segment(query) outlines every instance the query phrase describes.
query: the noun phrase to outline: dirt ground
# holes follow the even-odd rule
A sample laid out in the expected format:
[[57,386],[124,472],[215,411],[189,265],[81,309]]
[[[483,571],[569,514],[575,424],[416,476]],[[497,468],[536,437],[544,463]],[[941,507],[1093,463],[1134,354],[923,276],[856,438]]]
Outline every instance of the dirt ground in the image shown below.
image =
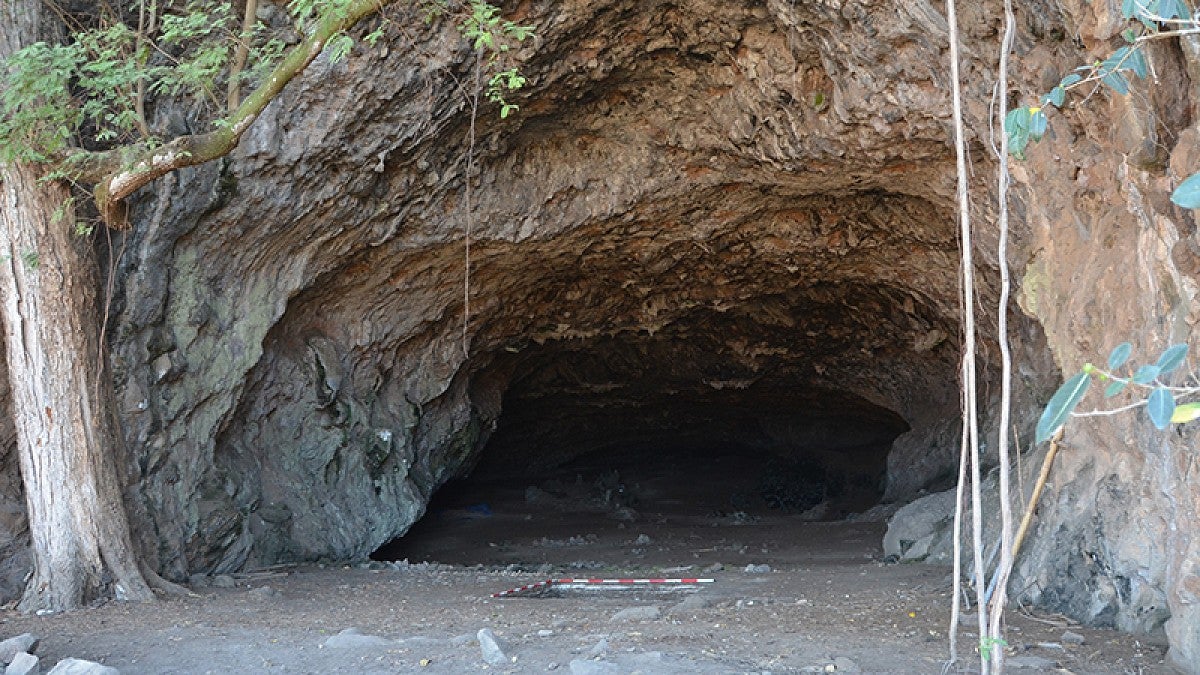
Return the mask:
[[[499,672],[648,673],[941,672],[947,659],[950,580],[948,568],[881,562],[882,523],[843,520],[812,522],[807,515],[768,509],[727,511],[710,482],[727,488],[740,474],[733,466],[692,476],[665,471],[626,485],[603,474],[547,477],[533,490],[517,482],[449,490],[410,534],[378,555],[432,563],[370,563],[286,568],[208,580],[193,587],[197,596],[137,606],[114,603],[64,615],[39,617],[7,612],[0,617],[0,638],[31,631],[41,637],[42,670],[68,656],[99,661],[128,673],[448,673]],[[1129,635],[1074,626],[1065,618],[1013,611],[1008,615],[1009,652],[1024,672],[1165,673],[1163,648]],[[553,577],[625,577],[629,576],[697,576],[715,579],[692,592],[659,593],[633,590],[567,591],[554,596],[491,598],[492,593]],[[973,671],[975,631],[966,625],[960,629],[960,661],[950,672]],[[487,664],[475,635],[485,627],[496,634],[504,653],[503,661]],[[641,619],[613,619],[620,610],[652,606]],[[345,637],[325,642],[347,628],[378,639]],[[1082,645],[1063,638],[1065,630],[1083,637]],[[746,565],[767,565],[771,571],[747,572]]]

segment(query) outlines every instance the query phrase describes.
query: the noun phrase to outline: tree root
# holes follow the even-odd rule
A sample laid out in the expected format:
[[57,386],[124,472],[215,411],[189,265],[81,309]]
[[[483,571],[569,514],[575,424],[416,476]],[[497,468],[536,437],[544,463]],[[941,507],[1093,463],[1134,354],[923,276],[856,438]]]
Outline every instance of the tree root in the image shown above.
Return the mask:
[[186,597],[195,598],[202,597],[183,586],[170,581],[163,578],[154,571],[144,564],[140,565],[144,577],[149,586],[155,591],[169,597]]

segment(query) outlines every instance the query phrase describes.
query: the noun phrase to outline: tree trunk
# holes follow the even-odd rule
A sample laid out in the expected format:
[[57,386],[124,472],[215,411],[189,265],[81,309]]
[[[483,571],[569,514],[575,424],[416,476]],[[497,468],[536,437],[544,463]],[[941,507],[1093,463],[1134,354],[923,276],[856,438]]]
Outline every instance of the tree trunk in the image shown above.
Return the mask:
[[[14,416],[32,540],[34,572],[19,606],[23,611],[61,611],[79,607],[108,593],[125,600],[148,600],[154,597],[137,567],[115,469],[115,435],[109,409],[114,399],[100,355],[98,334],[100,325],[91,255],[84,240],[73,235],[74,213],[64,206],[68,192],[56,184],[39,185],[34,166],[0,165],[0,291]],[[41,0],[0,0],[0,60],[37,38],[41,17]]]

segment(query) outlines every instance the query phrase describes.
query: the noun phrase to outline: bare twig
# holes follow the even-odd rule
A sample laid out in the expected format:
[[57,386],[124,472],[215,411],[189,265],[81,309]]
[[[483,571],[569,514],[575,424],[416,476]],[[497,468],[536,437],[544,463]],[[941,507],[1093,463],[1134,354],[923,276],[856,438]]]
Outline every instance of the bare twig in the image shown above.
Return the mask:
[[1061,429],[1050,439],[1050,446],[1045,457],[1038,477],[1025,509],[1022,520],[1014,538],[1013,547],[1013,557],[1019,552],[1029,528],[1032,518],[1041,495],[1060,447],[1062,435]]
[[475,156],[476,132],[480,95],[482,88],[482,75],[483,55],[481,50],[477,50],[474,74],[474,84],[470,98],[471,112],[464,192],[465,211],[464,224],[464,265],[463,316],[461,332],[461,341],[464,357],[469,356],[469,346],[468,337],[470,310],[470,285],[471,241],[473,225],[472,186]]
[[969,442],[967,425],[963,425],[961,429],[959,471],[956,489],[955,511],[952,536],[953,554],[953,594],[952,611],[948,633],[949,637],[950,665],[957,662],[957,645],[958,627],[961,610],[962,574],[962,524],[963,506],[968,460],[968,448]]
[[[1009,429],[1011,409],[1012,363],[1008,333],[1007,313],[1011,285],[1007,260],[1008,230],[1008,194],[1010,179],[1008,168],[1008,135],[1002,132],[999,137],[997,176],[998,202],[998,260],[1000,276],[1000,297],[998,307],[998,338],[1001,356],[1001,395],[998,438],[1000,518],[1000,558],[995,589],[989,610],[990,620],[988,633],[991,663],[997,672],[1003,672],[1005,652],[1001,622],[1007,597],[1007,583],[1013,564],[1013,540],[1010,495],[1010,462]],[[1008,63],[1015,32],[1015,19],[1011,0],[1004,0],[1004,30],[1001,42],[996,90],[996,114],[1002,122],[1007,114]]]
[[[979,634],[985,637],[988,624],[983,596],[985,584],[982,555],[982,499],[980,486],[981,478],[976,380],[976,333],[974,313],[975,297],[966,146],[963,113],[956,0],[947,0],[947,15],[949,32],[952,90],[952,107],[957,179],[957,195],[961,240],[962,307],[964,332],[963,363],[963,423],[969,431],[968,435],[971,464],[972,523]],[[981,655],[981,673],[985,675],[989,672],[989,662]]]
[[258,0],[246,0],[241,33],[238,37],[234,58],[230,66],[227,94],[227,111],[231,114],[236,111],[240,103],[240,77],[246,63],[250,48],[250,43],[257,18],[257,12]]
[[[142,57],[143,46],[148,38],[148,32],[154,29],[147,23],[147,11],[145,0],[140,0],[138,7],[138,19],[137,38],[135,44],[134,60],[140,69],[145,66],[145,61]],[[135,123],[143,138],[147,138],[151,135],[145,114],[145,101],[146,87],[145,76],[140,76],[137,81],[134,100],[135,114]],[[156,10],[152,4],[149,14],[153,15]],[[149,22],[153,23],[152,15]]]

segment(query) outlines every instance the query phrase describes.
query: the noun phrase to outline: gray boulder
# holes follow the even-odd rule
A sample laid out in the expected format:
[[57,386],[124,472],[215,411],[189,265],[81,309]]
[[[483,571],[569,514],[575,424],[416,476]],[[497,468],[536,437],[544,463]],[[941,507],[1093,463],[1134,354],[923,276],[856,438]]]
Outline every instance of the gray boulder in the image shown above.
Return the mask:
[[899,509],[890,520],[883,544],[885,557],[893,556],[902,561],[918,561],[934,555],[935,549],[941,551],[940,540],[948,536],[953,521],[955,492],[951,490],[923,497]]
[[26,652],[19,652],[8,665],[4,671],[4,675],[40,675],[40,671],[39,658]]
[[491,665],[499,665],[508,662],[508,657],[496,636],[491,629],[485,628],[478,631],[477,635],[477,639],[479,643],[483,660]]
[[118,669],[87,660],[68,658],[59,662],[47,675],[119,675],[120,671]]
[[26,633],[7,639],[0,643],[0,663],[6,665],[12,662],[17,655],[22,652],[31,653],[35,651],[41,639],[29,633]]

